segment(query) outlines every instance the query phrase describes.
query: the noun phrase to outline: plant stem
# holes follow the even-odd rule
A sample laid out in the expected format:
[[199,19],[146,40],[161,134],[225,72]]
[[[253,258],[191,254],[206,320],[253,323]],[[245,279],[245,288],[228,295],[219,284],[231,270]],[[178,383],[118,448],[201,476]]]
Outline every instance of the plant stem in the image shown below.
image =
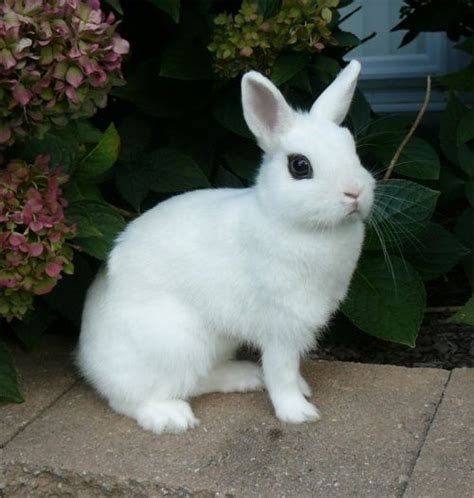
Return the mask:
[[425,309],[425,313],[453,313],[461,309],[463,307],[461,306],[441,306],[437,307],[429,307]]
[[402,142],[396,151],[392,159],[389,164],[388,168],[385,174],[384,179],[385,180],[389,179],[402,152],[416,130],[419,124],[427,109],[430,100],[431,94],[431,76],[428,74],[427,79],[426,92],[424,101],[422,106],[412,126]]
[[113,209],[115,211],[120,214],[124,217],[128,219],[133,219],[137,217],[139,215],[137,214],[118,207],[112,204],[108,203],[107,203],[109,207]]

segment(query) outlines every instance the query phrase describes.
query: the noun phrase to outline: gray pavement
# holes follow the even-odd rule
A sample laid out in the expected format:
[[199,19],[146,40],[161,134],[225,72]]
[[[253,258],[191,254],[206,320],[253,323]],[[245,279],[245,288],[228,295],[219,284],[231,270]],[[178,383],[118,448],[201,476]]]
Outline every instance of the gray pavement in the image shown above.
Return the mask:
[[202,422],[199,428],[184,434],[156,436],[141,429],[131,420],[113,413],[93,391],[76,378],[67,347],[57,343],[53,348],[37,351],[27,357],[19,355],[19,368],[27,398],[25,405],[0,406],[0,496],[124,496],[143,497],[148,496],[333,497],[474,497],[474,370],[460,369],[454,371],[334,362],[306,362],[303,373],[313,389],[313,400],[322,413],[322,420],[314,424],[284,425],[276,419],[265,393],[205,395],[192,401],[193,409]]

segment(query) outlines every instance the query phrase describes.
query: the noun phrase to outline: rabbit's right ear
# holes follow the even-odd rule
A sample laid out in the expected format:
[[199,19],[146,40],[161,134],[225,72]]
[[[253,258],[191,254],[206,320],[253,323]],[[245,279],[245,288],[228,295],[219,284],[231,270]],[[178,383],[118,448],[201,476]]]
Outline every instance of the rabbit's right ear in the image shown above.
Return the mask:
[[261,148],[265,151],[271,150],[280,137],[291,125],[293,118],[293,112],[281,93],[273,83],[258,72],[250,71],[243,76],[242,81],[242,102],[244,115],[247,125],[255,136]]

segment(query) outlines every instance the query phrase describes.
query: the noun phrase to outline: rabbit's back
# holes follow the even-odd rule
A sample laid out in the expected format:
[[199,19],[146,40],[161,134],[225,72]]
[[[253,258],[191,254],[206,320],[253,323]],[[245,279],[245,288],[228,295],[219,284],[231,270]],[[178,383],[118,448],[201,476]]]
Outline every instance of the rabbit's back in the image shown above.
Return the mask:
[[208,327],[255,342],[260,336],[271,334],[278,328],[284,333],[301,336],[302,342],[311,341],[316,328],[324,325],[346,293],[350,276],[356,263],[363,234],[362,224],[353,224],[338,230],[308,234],[287,231],[261,211],[255,187],[247,189],[222,189],[211,191],[200,191],[176,197],[154,208],[129,225],[118,241],[110,257],[107,274],[109,293],[128,302],[131,296],[148,296],[154,292],[167,292],[198,310]]

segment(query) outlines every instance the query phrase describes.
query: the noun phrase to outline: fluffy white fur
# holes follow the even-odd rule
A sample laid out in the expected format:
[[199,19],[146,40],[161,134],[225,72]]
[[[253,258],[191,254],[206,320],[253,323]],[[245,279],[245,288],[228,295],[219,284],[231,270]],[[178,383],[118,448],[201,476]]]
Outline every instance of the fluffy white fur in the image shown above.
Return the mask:
[[[277,88],[266,78],[255,72],[246,73],[242,81],[242,99],[245,118],[265,153],[255,186],[245,189],[202,190],[180,195],[160,204],[133,221],[119,237],[106,266],[90,288],[85,306],[77,361],[85,377],[107,399],[114,410],[133,418],[143,427],[157,433],[182,431],[198,425],[187,399],[208,392],[248,391],[266,387],[279,420],[296,423],[320,419],[318,411],[305,397],[310,395],[309,387],[299,373],[300,356],[315,344],[315,339],[345,296],[360,253],[364,234],[363,220],[369,213],[373,200],[374,179],[361,165],[350,132],[339,125],[348,111],[361,65],[354,60],[317,100],[309,113],[297,112],[290,108]],[[303,154],[312,162],[315,177],[296,181],[289,174],[287,156],[294,153]],[[236,349],[243,343],[251,343],[262,350],[262,366],[233,360]]]

